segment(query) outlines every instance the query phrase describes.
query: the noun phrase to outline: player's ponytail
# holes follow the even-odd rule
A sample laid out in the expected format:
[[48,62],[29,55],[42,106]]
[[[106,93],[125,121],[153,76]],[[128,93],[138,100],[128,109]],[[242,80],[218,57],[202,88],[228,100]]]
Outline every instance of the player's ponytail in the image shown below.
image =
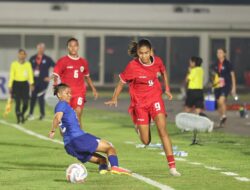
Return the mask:
[[137,42],[133,41],[131,41],[130,45],[129,43],[128,51],[128,55],[134,58],[138,57],[137,54],[137,44],[138,46]]
[[128,51],[128,55],[132,56],[132,57],[136,58],[138,57],[137,52],[138,49],[144,46],[148,47],[151,51],[152,47],[151,42],[147,39],[142,39],[138,42],[133,41],[129,44]]

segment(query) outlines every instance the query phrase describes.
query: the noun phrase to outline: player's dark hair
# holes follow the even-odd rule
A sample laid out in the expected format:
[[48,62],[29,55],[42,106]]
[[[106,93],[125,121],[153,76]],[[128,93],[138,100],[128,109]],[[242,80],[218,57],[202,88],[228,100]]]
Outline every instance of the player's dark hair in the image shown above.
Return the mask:
[[72,37],[73,38],[68,39],[67,43],[67,47],[71,41],[74,41],[78,43],[76,44],[79,44],[78,40],[76,38]]
[[137,52],[138,49],[144,46],[149,47],[147,48],[152,49],[152,46],[149,40],[147,39],[142,39],[138,42],[133,41],[129,44],[128,51],[128,55],[129,55],[135,58],[138,57]]
[[61,84],[54,86],[54,95],[57,96],[57,95],[60,91],[65,89],[70,87],[66,84],[62,83]]
[[192,56],[190,59],[191,61],[195,63],[195,67],[200,67],[201,66],[203,61],[202,58],[196,56]]
[[26,51],[23,49],[19,49],[18,52],[19,53],[23,52],[24,53],[26,54]]

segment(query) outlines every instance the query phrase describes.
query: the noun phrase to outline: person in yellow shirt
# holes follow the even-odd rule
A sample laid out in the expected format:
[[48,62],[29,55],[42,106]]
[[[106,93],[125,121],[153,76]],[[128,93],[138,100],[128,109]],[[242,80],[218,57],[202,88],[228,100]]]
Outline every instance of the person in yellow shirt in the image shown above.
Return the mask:
[[187,86],[187,92],[185,104],[185,111],[188,112],[193,112],[195,109],[195,113],[200,115],[205,116],[205,115],[202,111],[204,107],[203,85],[203,82],[204,72],[201,66],[202,62],[202,60],[200,57],[196,57],[194,56],[190,58],[189,63],[189,72],[186,78]]
[[[25,119],[24,120],[24,115],[28,107],[29,96],[30,88],[32,91],[34,80],[32,68],[30,62],[26,61],[27,54],[26,54],[25,50],[21,49],[18,52],[18,59],[17,61],[13,61],[10,68],[10,73],[8,86],[9,88],[9,92],[12,98],[15,99],[16,107],[15,105],[15,110],[17,119],[17,123],[24,123]],[[21,110],[21,106],[22,104],[22,108]]]

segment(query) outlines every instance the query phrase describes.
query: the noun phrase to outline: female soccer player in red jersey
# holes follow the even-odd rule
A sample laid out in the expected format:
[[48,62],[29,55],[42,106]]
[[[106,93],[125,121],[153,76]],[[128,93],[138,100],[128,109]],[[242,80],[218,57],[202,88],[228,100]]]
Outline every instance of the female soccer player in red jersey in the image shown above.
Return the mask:
[[138,43],[132,42],[129,48],[129,54],[135,58],[129,63],[125,69],[120,75],[120,80],[114,92],[113,98],[109,101],[105,102],[105,104],[110,106],[114,105],[117,106],[117,102],[119,94],[120,94],[125,83],[128,83],[129,87],[129,91],[131,98],[131,103],[129,108],[129,112],[136,127],[137,132],[142,142],[146,145],[150,144],[151,138],[150,127],[150,123],[151,117],[155,122],[157,127],[158,133],[162,142],[167,159],[170,170],[170,174],[174,176],[180,176],[180,173],[176,170],[174,157],[173,155],[172,146],[166,127],[165,107],[164,102],[162,98],[162,89],[160,83],[158,79],[158,75],[162,74],[164,79],[165,85],[165,93],[171,101],[172,97],[168,83],[166,70],[160,58],[152,55],[152,50],[151,43],[145,39],[141,39]]
[[82,124],[81,120],[82,112],[84,105],[86,101],[86,88],[84,78],[92,90],[95,100],[98,96],[98,94],[96,90],[90,77],[87,60],[86,60],[78,55],[79,45],[78,40],[74,38],[70,38],[67,43],[68,51],[68,55],[64,56],[58,60],[54,68],[54,85],[58,85],[58,78],[60,78],[61,82],[67,84],[72,90],[72,97],[70,102],[70,106],[75,110],[82,129]]

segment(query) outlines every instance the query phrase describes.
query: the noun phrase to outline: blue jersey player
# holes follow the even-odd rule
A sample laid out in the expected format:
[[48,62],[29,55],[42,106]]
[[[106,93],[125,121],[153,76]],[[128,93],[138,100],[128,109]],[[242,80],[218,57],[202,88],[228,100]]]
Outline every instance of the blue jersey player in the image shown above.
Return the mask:
[[70,155],[76,158],[83,163],[88,162],[94,163],[99,165],[99,173],[104,174],[108,172],[107,158],[97,153],[98,152],[106,153],[109,162],[111,166],[111,173],[118,174],[132,174],[127,170],[119,167],[118,160],[115,149],[111,143],[105,140],[101,139],[83,131],[80,127],[75,111],[71,108],[69,104],[71,97],[71,91],[70,87],[65,84],[60,84],[56,86],[55,85],[54,94],[58,97],[59,101],[55,108],[55,114],[51,130],[49,133],[49,137],[52,138],[54,137],[56,129],[59,125],[61,133],[63,137],[64,145],[66,152]]

